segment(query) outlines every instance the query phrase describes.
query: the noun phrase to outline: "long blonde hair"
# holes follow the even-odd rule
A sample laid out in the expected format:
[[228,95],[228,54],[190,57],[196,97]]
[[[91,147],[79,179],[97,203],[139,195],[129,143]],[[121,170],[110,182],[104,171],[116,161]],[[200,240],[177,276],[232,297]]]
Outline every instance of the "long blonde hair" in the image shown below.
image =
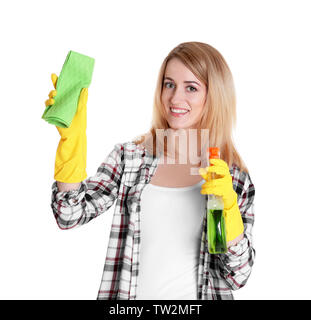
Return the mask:
[[[164,74],[168,61],[173,58],[178,58],[207,88],[207,97],[198,129],[209,129],[209,145],[219,147],[222,160],[226,161],[229,167],[233,164],[237,165],[242,171],[249,172],[235,147],[233,141],[232,130],[236,124],[236,100],[234,84],[231,72],[226,62],[221,54],[214,48],[206,43],[196,42],[185,42],[180,44],[171,51],[164,60],[159,71],[154,98],[152,122],[151,127],[147,134],[141,135],[133,141],[137,145],[142,144],[145,140],[147,135],[152,137],[153,149],[153,155],[155,155],[156,149],[156,129],[168,129],[169,127],[164,111],[164,107],[161,101]],[[165,154],[167,149],[165,148]]]

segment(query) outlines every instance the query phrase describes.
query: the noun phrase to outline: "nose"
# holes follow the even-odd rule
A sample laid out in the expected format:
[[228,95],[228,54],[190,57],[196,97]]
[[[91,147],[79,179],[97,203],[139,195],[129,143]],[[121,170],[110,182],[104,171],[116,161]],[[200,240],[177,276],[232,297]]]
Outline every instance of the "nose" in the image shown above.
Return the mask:
[[184,102],[185,98],[185,96],[184,89],[181,87],[176,87],[175,89],[171,91],[171,95],[170,100],[171,104],[176,105],[177,105]]

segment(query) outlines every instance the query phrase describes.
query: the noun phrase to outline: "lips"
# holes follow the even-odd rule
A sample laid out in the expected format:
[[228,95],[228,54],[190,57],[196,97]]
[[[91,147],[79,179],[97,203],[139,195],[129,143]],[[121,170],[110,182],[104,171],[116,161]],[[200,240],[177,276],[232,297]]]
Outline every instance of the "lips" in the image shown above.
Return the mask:
[[184,108],[172,106],[169,108],[172,109],[185,110],[190,111],[190,108]]
[[188,114],[189,114],[190,110],[182,108],[174,108],[172,109],[180,110],[184,110],[187,112],[181,113],[173,112],[171,108],[170,109],[170,114],[175,117],[179,117],[177,118],[185,116]]

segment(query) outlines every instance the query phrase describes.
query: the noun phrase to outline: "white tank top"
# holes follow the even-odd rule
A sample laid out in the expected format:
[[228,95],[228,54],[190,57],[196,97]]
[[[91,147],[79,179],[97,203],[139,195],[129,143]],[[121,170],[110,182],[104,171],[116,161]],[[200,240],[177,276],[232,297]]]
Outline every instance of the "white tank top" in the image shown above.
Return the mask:
[[161,300],[174,299],[187,300],[197,300],[197,273],[199,258],[203,219],[205,208],[205,195],[200,194],[201,186],[205,181],[204,179],[195,185],[187,187],[175,188],[163,187],[147,184],[144,188],[141,195],[141,207],[140,220],[141,238],[139,260],[139,269],[137,283],[136,300],[148,300],[152,299]]

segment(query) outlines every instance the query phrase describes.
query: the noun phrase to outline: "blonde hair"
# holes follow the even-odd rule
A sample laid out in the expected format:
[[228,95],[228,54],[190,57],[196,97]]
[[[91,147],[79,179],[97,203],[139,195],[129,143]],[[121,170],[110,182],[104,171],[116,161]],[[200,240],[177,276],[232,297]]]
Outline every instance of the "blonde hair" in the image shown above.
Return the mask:
[[237,165],[242,171],[249,172],[235,147],[233,141],[232,130],[236,123],[236,100],[234,84],[231,72],[226,62],[221,54],[214,48],[206,43],[196,42],[185,42],[180,44],[171,51],[164,60],[159,71],[154,98],[152,122],[150,130],[146,135],[142,135],[133,141],[137,145],[142,144],[147,135],[152,136],[153,150],[153,155],[155,155],[156,149],[156,129],[170,129],[164,113],[164,107],[161,101],[163,82],[165,71],[168,61],[173,58],[178,58],[207,88],[207,97],[198,129],[209,129],[209,145],[215,147],[219,147],[221,158],[226,161],[229,167],[233,164]]

